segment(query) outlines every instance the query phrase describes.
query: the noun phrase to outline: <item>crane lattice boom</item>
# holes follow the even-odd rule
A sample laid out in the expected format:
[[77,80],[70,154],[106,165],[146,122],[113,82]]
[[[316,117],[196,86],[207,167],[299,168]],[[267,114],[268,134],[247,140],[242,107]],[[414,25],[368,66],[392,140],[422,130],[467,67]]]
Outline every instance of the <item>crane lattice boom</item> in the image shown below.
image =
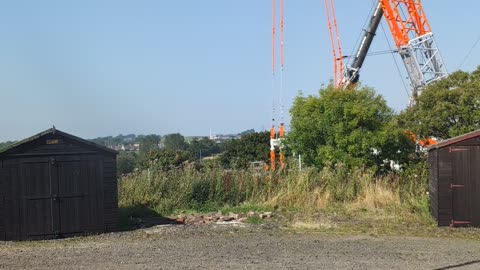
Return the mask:
[[411,82],[412,90],[411,101],[414,102],[416,98],[427,85],[444,78],[448,76],[445,64],[438,48],[420,0],[380,0],[385,18],[388,24],[399,53],[405,65]]
[[[381,20],[382,16],[386,19],[399,53],[406,68],[411,84],[412,89],[411,98],[411,103],[413,103],[417,97],[426,86],[432,83],[448,76],[447,70],[438,48],[420,0],[379,0],[363,38],[355,55],[353,62],[345,67],[342,75],[338,76],[338,67],[337,62],[343,58],[340,47],[337,29],[335,14],[333,7],[333,0],[330,0],[331,9],[328,4],[327,0],[324,0],[327,13],[327,17],[334,58],[334,78],[335,86],[346,88],[350,85],[355,84],[359,78],[359,73]],[[337,43],[335,40],[330,21],[330,17],[333,18]],[[340,76],[341,80],[336,79]]]

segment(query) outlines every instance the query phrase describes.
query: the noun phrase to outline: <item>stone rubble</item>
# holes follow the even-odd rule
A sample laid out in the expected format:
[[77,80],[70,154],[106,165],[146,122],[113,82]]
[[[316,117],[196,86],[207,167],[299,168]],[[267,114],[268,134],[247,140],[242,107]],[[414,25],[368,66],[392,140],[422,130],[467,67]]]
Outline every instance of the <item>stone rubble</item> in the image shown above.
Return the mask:
[[256,218],[264,220],[270,219],[275,215],[271,212],[259,212],[251,211],[246,214],[242,214],[232,213],[224,214],[220,211],[206,214],[202,214],[198,215],[181,213],[175,219],[177,224],[196,225],[217,224],[240,223],[246,223],[249,219]]
[[274,217],[273,212],[261,212],[251,211],[245,214],[243,213],[231,213],[225,214],[220,211],[216,212],[212,212],[207,214],[187,214],[183,211],[175,217],[147,217],[143,218],[129,217],[129,221],[135,229],[148,228],[161,225],[173,225],[177,224],[182,225],[208,225],[212,224],[221,225],[238,225],[251,222],[255,219],[266,221]]

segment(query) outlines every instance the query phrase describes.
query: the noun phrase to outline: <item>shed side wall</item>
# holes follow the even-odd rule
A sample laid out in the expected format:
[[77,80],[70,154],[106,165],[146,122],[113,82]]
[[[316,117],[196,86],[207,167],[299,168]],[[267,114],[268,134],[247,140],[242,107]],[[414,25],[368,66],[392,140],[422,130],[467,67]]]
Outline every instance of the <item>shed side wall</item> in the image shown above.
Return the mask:
[[438,223],[438,180],[439,176],[438,171],[438,150],[434,150],[429,153],[428,159],[429,177],[429,185],[430,207],[430,211],[432,215]]
[[118,212],[118,193],[116,165],[116,157],[106,156],[104,158],[104,168],[103,172],[104,176],[104,200],[105,228],[106,232],[117,231]]
[[472,150],[471,155],[472,157],[470,161],[471,178],[469,179],[470,185],[469,189],[470,197],[473,200],[470,202],[471,208],[471,221],[473,226],[480,226],[480,165],[479,167],[480,161],[480,146],[471,147]]
[[450,185],[452,183],[453,175],[453,165],[451,155],[447,146],[446,148],[438,149],[438,214],[438,226],[446,226],[450,225],[452,218],[452,195]]
[[6,178],[7,176],[3,161],[1,159],[0,162],[0,241],[2,241],[6,240],[5,231],[5,212],[6,182]]

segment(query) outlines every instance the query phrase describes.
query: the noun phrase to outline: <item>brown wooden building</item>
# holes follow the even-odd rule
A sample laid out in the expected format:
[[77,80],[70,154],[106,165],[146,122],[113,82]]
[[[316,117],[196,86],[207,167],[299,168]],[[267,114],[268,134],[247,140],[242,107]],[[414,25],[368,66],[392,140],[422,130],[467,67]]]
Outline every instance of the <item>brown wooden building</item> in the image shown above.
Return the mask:
[[116,170],[116,151],[95,144],[52,128],[15,144],[0,151],[0,240],[46,239],[112,231],[116,230],[118,215],[118,198]]
[[438,226],[480,226],[480,130],[473,132],[444,141],[433,146],[428,149],[429,155],[429,178],[430,209],[433,216],[438,222]]

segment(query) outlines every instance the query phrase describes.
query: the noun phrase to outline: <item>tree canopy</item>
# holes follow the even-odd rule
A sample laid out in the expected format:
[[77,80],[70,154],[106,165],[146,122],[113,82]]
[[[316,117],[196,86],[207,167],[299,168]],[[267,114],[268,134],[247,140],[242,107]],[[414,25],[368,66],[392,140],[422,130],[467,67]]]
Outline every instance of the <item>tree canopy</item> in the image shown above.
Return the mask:
[[125,144],[138,143],[141,139],[141,138],[145,136],[141,135],[138,136],[134,134],[122,135],[121,133],[120,135],[113,137],[114,136],[100,137],[97,138],[89,140],[91,141],[98,144],[106,146],[120,145]]
[[134,152],[130,152],[120,151],[117,157],[117,170],[119,175],[121,175],[128,174],[133,172],[136,166],[137,161],[137,157],[135,153]]
[[182,150],[160,149],[161,150],[152,151],[147,154],[140,162],[140,166],[143,168],[148,168],[155,167],[165,171],[183,166],[184,163],[190,160],[193,160],[193,156],[191,152]]
[[248,168],[253,161],[262,161],[267,162],[269,157],[270,139],[270,132],[259,132],[242,136],[241,139],[235,139],[230,141],[226,143],[224,152],[221,157],[221,164],[226,167],[233,168],[239,168],[243,169]]
[[147,154],[149,152],[154,151],[159,149],[158,145],[161,138],[161,136],[152,134],[142,137],[140,140],[140,153],[143,155]]
[[287,144],[295,154],[302,154],[304,162],[308,165],[314,165],[320,167],[340,162],[352,166],[364,167],[388,168],[384,161],[391,160],[401,163],[406,163],[413,147],[413,143],[398,126],[393,110],[389,108],[382,96],[376,95],[372,88],[360,87],[347,91],[335,90],[331,84],[329,86],[319,91],[319,96],[304,96],[300,93],[295,99],[291,112],[291,130],[287,138]]
[[446,139],[460,135],[480,128],[480,67],[471,73],[460,71],[451,74],[449,77],[427,87],[417,99],[416,105],[402,112],[400,119],[402,126],[414,133],[419,138],[424,139],[430,137],[434,137],[440,139]]
[[185,140],[184,136],[178,133],[174,133],[176,134],[169,134],[164,137],[164,141],[163,142],[165,149],[170,150],[186,150],[188,146],[188,145]]
[[220,144],[206,137],[199,139],[195,139],[191,141],[188,147],[188,150],[192,152],[195,156],[200,157],[205,157],[214,155],[220,153],[222,149]]

